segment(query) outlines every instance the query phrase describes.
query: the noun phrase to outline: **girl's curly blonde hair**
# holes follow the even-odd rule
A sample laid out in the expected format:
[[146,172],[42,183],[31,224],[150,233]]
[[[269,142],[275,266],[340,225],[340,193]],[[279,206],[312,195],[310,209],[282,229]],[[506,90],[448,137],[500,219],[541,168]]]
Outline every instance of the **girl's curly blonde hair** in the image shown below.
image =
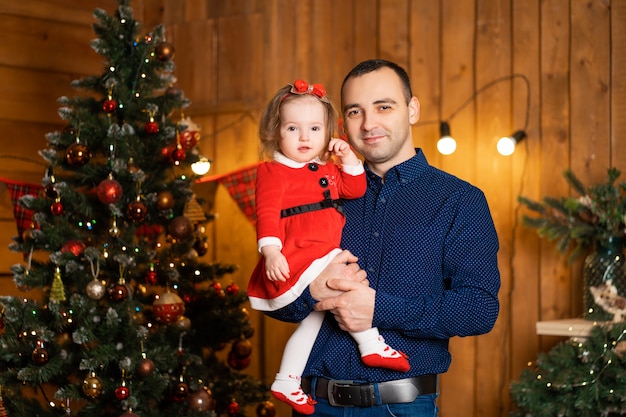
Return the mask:
[[[280,111],[281,105],[286,102],[308,96],[312,96],[320,100],[324,107],[325,111],[326,144],[329,143],[334,131],[338,118],[337,111],[332,103],[325,94],[321,98],[317,94],[307,93],[293,93],[294,85],[288,84],[277,91],[273,98],[269,102],[262,115],[259,128],[260,148],[260,157],[263,159],[272,159],[275,152],[280,150],[280,124],[281,126]],[[323,160],[328,159],[328,152],[323,153],[325,154],[318,156]]]

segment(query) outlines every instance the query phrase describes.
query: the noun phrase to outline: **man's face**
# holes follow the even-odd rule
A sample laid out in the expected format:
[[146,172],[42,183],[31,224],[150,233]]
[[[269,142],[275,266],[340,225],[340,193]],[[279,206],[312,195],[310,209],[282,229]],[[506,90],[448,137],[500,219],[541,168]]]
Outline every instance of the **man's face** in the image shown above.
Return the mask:
[[367,161],[372,170],[382,176],[392,167],[412,157],[415,153],[411,132],[411,125],[417,122],[419,118],[419,103],[414,96],[407,106],[403,93],[402,85],[400,79],[392,69],[384,67],[358,77],[354,77],[347,80],[342,91],[344,128],[352,145]]

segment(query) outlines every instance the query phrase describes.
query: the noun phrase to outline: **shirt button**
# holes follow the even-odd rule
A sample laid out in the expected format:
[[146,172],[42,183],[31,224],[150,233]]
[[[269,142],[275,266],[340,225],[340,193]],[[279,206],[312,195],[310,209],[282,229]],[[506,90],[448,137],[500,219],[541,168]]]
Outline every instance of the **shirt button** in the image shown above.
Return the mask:
[[320,186],[324,188],[328,187],[329,185],[328,179],[324,177],[322,178],[320,178],[319,183]]
[[386,198],[382,197],[380,199],[380,203],[384,203],[382,204],[386,203]]
[[377,232],[373,232],[373,236],[377,238],[379,237],[379,233]]
[[308,169],[314,172],[318,170],[319,168],[318,164],[316,163],[309,163],[308,165]]

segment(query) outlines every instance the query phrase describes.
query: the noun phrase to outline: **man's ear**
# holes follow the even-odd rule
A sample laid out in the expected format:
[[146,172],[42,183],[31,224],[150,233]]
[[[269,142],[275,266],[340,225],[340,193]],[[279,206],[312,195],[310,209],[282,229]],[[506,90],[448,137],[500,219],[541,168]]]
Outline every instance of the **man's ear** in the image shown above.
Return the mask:
[[418,122],[420,115],[420,104],[417,98],[418,97],[412,97],[408,105],[409,113],[409,121],[412,125]]

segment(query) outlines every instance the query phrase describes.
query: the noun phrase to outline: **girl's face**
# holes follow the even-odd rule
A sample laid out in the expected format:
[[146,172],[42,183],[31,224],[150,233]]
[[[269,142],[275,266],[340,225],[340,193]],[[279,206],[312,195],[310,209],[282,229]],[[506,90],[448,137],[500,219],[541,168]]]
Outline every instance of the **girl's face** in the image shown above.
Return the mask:
[[325,111],[324,106],[317,98],[310,95],[303,95],[284,102],[281,106],[280,111],[280,139],[279,146],[282,153],[287,157],[298,162],[308,162],[323,154],[326,150],[326,134]]

